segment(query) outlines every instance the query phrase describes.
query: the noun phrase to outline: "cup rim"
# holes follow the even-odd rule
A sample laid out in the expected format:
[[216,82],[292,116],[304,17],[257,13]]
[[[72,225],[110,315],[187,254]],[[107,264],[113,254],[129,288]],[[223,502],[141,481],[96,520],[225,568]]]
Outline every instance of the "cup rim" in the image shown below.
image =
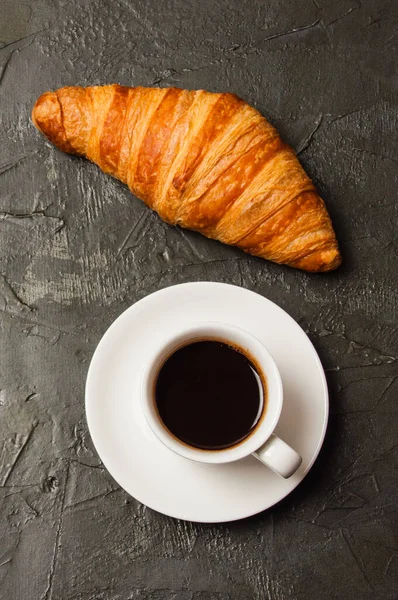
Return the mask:
[[[151,359],[145,366],[142,372],[140,394],[141,406],[148,425],[157,438],[169,449],[183,457],[197,462],[218,464],[232,462],[248,456],[260,448],[268,439],[274,431],[281,413],[283,402],[283,391],[281,378],[276,363],[269,351],[257,337],[243,328],[222,321],[195,322],[166,337],[155,351]],[[193,341],[207,338],[216,339],[238,345],[254,358],[266,379],[267,395],[265,410],[259,422],[251,433],[240,442],[233,446],[223,449],[211,450],[196,448],[185,443],[174,436],[162,422],[156,408],[154,389],[157,375],[162,365],[167,358],[180,347]]]

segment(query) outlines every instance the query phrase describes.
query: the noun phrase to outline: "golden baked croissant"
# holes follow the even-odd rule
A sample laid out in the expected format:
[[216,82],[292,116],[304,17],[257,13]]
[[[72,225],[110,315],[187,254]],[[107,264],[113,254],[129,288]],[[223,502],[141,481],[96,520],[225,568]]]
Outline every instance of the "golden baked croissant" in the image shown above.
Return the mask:
[[84,156],[128,185],[131,191],[159,214],[166,222],[198,231],[207,236],[269,260],[310,271],[328,271],[337,267],[341,260],[332,224],[324,203],[298,161],[292,149],[283,143],[276,130],[253,108],[233,94],[163,88],[124,87],[117,85],[95,87],[66,87],[53,92],[46,92],[36,102],[32,115],[33,123],[53,143],[63,151]]

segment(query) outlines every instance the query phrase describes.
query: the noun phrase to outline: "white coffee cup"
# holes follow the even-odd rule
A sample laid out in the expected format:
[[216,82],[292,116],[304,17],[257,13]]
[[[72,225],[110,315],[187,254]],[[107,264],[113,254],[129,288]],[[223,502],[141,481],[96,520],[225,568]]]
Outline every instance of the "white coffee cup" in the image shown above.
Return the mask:
[[[146,419],[152,431],[161,442],[172,451],[187,459],[203,463],[219,464],[236,461],[252,454],[265,465],[284,478],[288,478],[296,472],[302,461],[301,456],[287,444],[273,433],[280,417],[283,401],[283,391],[281,378],[274,360],[263,344],[254,336],[241,328],[221,322],[202,322],[181,329],[165,339],[157,348],[151,360],[147,363],[142,375],[141,390],[141,406]],[[233,446],[219,450],[204,450],[190,446],[173,436],[163,423],[157,411],[155,397],[155,387],[158,374],[166,359],[179,348],[192,342],[205,339],[218,340],[237,346],[254,359],[266,381],[267,402],[262,415],[254,429],[245,439]]]

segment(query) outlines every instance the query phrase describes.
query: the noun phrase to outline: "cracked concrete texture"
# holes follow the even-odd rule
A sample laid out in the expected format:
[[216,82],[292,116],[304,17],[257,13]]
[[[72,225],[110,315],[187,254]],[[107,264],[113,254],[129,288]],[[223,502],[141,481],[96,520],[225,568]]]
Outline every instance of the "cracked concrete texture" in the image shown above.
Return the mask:
[[[190,2],[144,2],[140,0],[2,0],[0,23],[0,510],[0,600],[209,600],[396,599],[398,563],[396,496],[398,359],[397,295],[397,74],[398,6],[393,0],[311,0]],[[242,522],[214,526],[179,522],[149,511],[121,490],[104,469],[92,445],[84,417],[84,384],[90,358],[105,329],[130,304],[163,286],[195,280],[223,281],[245,286],[273,300],[289,312],[309,334],[325,365],[331,396],[330,424],[324,448],[313,470],[295,492],[272,510]],[[85,161],[59,153],[40,137],[30,122],[31,105],[43,91],[66,85],[113,83],[128,85],[169,85],[235,92],[267,115],[296,150],[330,208],[345,261],[336,273],[312,276],[250,257],[193,233],[169,227],[131,195],[126,188]]]

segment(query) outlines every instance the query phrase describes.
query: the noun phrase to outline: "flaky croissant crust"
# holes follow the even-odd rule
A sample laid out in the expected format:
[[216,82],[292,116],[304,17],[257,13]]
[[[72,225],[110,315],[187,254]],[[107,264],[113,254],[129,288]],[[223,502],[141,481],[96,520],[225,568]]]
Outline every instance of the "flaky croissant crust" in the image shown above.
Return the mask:
[[36,102],[32,115],[35,125],[54,144],[63,151],[84,156],[128,185],[132,192],[169,223],[198,231],[207,236],[269,260],[310,271],[327,271],[338,267],[341,259],[331,221],[325,206],[291,148],[282,141],[277,132],[260,113],[233,94],[183,90],[175,88],[130,88],[117,85],[91,87],[67,87],[43,94]]

